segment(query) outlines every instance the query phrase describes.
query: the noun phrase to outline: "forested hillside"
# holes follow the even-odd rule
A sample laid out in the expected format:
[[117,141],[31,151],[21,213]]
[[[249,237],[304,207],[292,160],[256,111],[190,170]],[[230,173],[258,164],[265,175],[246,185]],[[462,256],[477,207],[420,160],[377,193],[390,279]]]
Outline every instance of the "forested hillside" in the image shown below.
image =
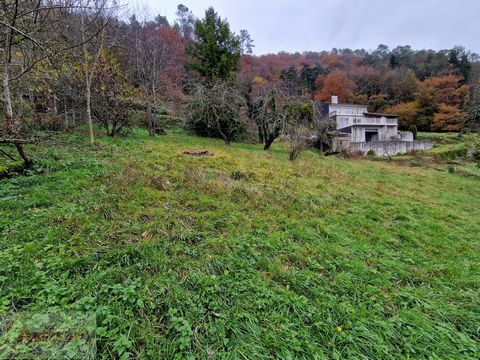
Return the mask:
[[335,49],[328,51],[291,54],[286,53],[258,56],[242,56],[242,76],[254,78],[258,82],[282,82],[291,93],[306,93],[317,101],[330,101],[330,95],[338,95],[341,102],[348,102],[368,105],[371,111],[395,113],[400,115],[401,126],[405,127],[414,124],[422,131],[462,131],[468,124],[470,107],[478,102],[478,85],[480,78],[480,67],[478,56],[459,46],[449,50],[438,51],[428,50],[415,50],[407,45],[390,49],[384,45],[379,45],[377,49],[370,51],[365,50]]
[[[339,95],[340,101],[367,104],[372,111],[400,114],[400,126],[405,130],[412,125],[423,131],[453,131],[476,130],[480,117],[480,63],[477,55],[460,46],[440,51],[413,49],[407,45],[389,49],[384,44],[373,50],[332,49],[317,52],[253,55],[254,43],[246,29],[234,34],[226,21],[213,11],[201,21],[185,5],[179,5],[175,20],[160,16],[150,17],[130,11],[129,19],[122,15],[126,12],[114,2],[106,0],[74,0],[68,1],[33,1],[7,2],[1,11],[5,20],[2,24],[4,121],[2,127],[2,142],[13,142],[26,162],[29,156],[20,149],[37,130],[66,130],[80,123],[88,123],[91,142],[94,142],[93,125],[101,126],[112,136],[118,135],[135,126],[146,126],[154,136],[157,119],[176,121],[180,127],[184,118],[195,117],[193,127],[199,134],[223,137],[215,130],[209,129],[204,120],[197,126],[199,115],[190,113],[192,95],[199,94],[197,85],[220,80],[225,82],[234,93],[236,109],[228,109],[239,121],[230,137],[235,138],[256,127],[262,132],[257,114],[274,88],[275,99],[283,103],[293,99],[305,103],[309,101],[328,101],[331,95]],[[259,138],[262,142],[270,134],[260,134]],[[280,132],[273,124],[273,136]]]

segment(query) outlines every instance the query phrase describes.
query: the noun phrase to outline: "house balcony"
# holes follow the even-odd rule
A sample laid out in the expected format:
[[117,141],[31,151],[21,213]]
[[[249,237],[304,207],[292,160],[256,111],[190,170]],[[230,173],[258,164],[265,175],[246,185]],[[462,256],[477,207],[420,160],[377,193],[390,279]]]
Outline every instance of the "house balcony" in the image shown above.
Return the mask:
[[363,125],[390,126],[397,126],[398,122],[396,118],[378,117],[353,116],[352,116],[337,116],[336,118],[337,128],[339,129],[351,126],[358,125]]

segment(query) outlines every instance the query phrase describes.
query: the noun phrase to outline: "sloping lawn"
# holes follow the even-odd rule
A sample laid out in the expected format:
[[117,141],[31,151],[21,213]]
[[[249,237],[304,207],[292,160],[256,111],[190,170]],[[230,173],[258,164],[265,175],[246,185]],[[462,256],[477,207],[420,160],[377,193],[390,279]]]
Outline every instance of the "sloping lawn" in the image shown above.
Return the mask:
[[[124,138],[100,140],[94,149],[87,146],[83,137],[65,136],[60,143],[36,147],[37,170],[30,175],[0,180],[0,313],[6,317],[26,313],[94,314],[96,325],[97,358],[184,359],[480,359],[480,202],[478,178],[384,161],[348,160],[305,152],[296,162],[289,162],[284,148],[276,143],[268,153],[258,146],[238,144],[226,148],[221,141],[174,134],[150,139],[143,131]],[[9,331],[0,342],[0,356],[27,349],[14,348],[26,338]],[[182,154],[187,150],[207,150],[215,156],[193,157]]]

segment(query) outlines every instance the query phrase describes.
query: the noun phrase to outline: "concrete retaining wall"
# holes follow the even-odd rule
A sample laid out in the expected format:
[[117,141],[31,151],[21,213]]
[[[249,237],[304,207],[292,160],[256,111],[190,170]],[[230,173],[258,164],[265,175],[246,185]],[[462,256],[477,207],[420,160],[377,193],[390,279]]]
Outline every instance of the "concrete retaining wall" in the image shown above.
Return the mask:
[[350,152],[361,152],[364,154],[368,153],[368,151],[373,150],[377,156],[404,154],[413,151],[419,151],[428,150],[432,148],[433,144],[429,142],[413,141],[381,141],[377,142],[350,142],[339,145]]

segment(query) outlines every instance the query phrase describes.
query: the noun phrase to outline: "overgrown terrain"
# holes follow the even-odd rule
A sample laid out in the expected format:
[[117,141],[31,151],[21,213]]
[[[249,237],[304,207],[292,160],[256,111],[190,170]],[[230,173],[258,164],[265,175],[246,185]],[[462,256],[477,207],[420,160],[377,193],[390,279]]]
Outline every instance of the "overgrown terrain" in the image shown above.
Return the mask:
[[[480,217],[479,178],[437,167],[419,166],[415,161],[393,162],[318,156],[315,152],[304,152],[297,161],[287,162],[287,151],[278,146],[266,153],[257,145],[223,145],[223,141],[192,137],[179,133],[153,138],[142,131],[127,138],[101,138],[94,148],[86,145],[84,136],[65,135],[59,143],[35,146],[36,168],[29,175],[0,180],[0,313],[6,315],[29,313],[95,314],[98,358],[283,359],[303,358],[334,359],[478,359],[480,334]],[[6,333],[1,352],[22,342],[21,335]],[[192,150],[208,150],[213,156],[197,157],[183,154]]]

